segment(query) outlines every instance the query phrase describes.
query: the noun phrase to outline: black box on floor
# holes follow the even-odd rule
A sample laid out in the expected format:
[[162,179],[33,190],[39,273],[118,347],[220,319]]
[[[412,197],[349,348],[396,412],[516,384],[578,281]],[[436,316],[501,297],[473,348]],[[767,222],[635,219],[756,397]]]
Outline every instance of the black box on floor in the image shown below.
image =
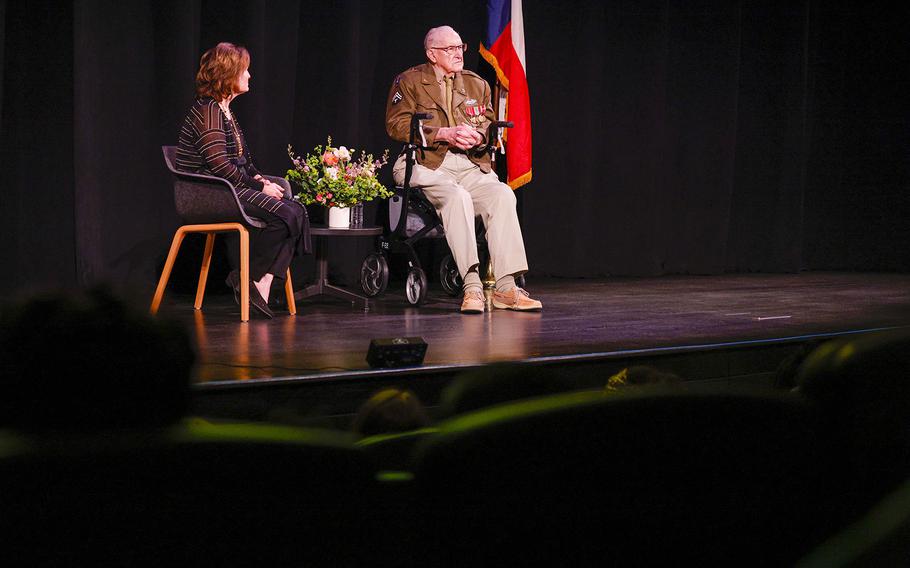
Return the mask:
[[371,368],[384,368],[408,366],[413,366],[422,364],[427,348],[426,342],[421,337],[399,337],[395,338],[383,338],[371,340],[366,359]]

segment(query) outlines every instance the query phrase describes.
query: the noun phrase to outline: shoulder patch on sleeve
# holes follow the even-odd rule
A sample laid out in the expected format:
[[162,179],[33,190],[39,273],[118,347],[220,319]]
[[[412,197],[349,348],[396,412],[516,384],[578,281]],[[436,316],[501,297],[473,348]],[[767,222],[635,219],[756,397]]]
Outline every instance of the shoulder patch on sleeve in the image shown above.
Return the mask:
[[396,104],[401,101],[403,97],[402,96],[400,92],[401,91],[396,91],[392,98],[392,105]]

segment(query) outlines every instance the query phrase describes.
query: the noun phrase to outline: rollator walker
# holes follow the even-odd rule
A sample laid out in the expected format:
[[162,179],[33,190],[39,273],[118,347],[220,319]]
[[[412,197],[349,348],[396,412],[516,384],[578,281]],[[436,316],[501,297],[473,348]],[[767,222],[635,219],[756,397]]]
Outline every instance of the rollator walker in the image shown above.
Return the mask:
[[[395,195],[389,199],[387,232],[379,239],[379,252],[372,253],[365,258],[361,267],[361,288],[367,297],[375,297],[386,290],[389,280],[389,254],[404,253],[408,259],[408,268],[405,286],[405,295],[411,305],[418,306],[425,302],[428,286],[427,276],[414,249],[414,244],[424,238],[445,238],[444,229],[435,209],[419,188],[411,187],[410,181],[418,153],[431,148],[418,143],[423,137],[421,131],[421,121],[433,118],[431,113],[416,113],[411,117],[408,143],[403,147],[406,157],[406,166],[403,184],[394,188]],[[463,282],[453,255],[449,251],[440,263],[439,276],[444,291],[453,298],[462,293]],[[496,148],[493,142],[499,139],[500,128],[512,128],[514,123],[507,121],[492,121],[488,128],[486,143],[479,150],[493,154]],[[478,216],[475,226],[479,248],[483,251],[486,247],[483,226]]]

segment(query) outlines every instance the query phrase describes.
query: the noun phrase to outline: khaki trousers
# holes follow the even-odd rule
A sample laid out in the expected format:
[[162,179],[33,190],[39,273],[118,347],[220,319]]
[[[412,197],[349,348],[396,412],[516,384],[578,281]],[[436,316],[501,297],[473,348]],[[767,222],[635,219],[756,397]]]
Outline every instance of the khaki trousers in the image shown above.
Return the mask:
[[[475,230],[475,216],[480,215],[486,230],[486,236],[496,278],[521,274],[528,270],[524,246],[516,209],[516,199],[512,189],[500,181],[494,172],[484,173],[463,154],[447,152],[440,168],[433,170],[415,163],[410,182],[411,187],[419,187],[436,210],[442,222],[448,244],[462,277],[472,268],[479,264]],[[405,159],[403,155],[393,165],[393,178],[398,185],[403,184],[405,172]]]

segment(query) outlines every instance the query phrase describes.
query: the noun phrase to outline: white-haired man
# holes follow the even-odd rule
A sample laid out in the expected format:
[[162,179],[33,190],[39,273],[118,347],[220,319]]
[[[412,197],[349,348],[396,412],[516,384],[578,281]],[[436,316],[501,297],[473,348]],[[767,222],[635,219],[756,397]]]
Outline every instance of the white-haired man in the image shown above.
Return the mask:
[[[482,284],[479,276],[474,217],[480,215],[486,229],[486,238],[497,279],[491,302],[494,308],[528,311],[541,310],[542,304],[516,285],[515,278],[528,270],[514,193],[509,186],[501,182],[491,168],[490,154],[478,148],[485,143],[486,130],[493,117],[490,85],[475,73],[463,69],[463,56],[467,46],[456,31],[447,25],[429,30],[424,40],[427,62],[404,71],[396,77],[389,93],[386,110],[386,129],[391,138],[404,142],[409,140],[411,118],[416,113],[428,113],[433,117],[422,121],[422,134],[429,149],[418,154],[418,162],[413,169],[409,185],[420,188],[435,208],[442,222],[449,246],[464,282],[464,294],[461,313],[483,313],[485,304]],[[403,153],[393,166],[393,178],[401,185],[405,175],[405,157]]]

